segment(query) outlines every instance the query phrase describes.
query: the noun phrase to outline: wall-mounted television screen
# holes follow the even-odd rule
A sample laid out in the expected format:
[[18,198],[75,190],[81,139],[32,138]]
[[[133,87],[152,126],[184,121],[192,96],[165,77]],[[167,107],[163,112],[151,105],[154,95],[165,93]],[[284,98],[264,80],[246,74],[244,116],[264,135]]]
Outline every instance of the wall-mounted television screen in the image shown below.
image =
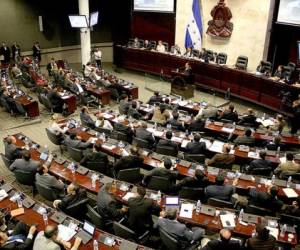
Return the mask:
[[88,26],[87,20],[85,15],[69,15],[69,19],[70,21],[71,27],[76,28],[87,28]]
[[159,12],[170,12],[170,13],[174,12],[174,0],[134,0],[134,11],[140,11]]
[[294,25],[300,25],[300,0],[280,0],[279,11],[278,10],[277,22],[280,23]]

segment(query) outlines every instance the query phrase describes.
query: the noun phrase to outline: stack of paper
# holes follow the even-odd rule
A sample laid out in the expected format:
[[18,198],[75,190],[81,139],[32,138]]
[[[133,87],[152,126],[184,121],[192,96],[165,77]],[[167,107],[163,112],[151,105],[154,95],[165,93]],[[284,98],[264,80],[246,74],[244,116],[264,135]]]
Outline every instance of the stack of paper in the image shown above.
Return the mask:
[[105,113],[104,112],[103,116],[105,119],[109,119],[113,118],[113,115]]
[[298,194],[293,190],[295,189],[289,188],[284,188],[283,191],[288,198],[297,198],[298,196]]
[[184,148],[185,148],[190,141],[185,139],[182,141],[181,147]]
[[189,101],[181,101],[177,104],[179,104],[179,106],[184,106],[189,103],[187,102]]
[[210,148],[212,144],[210,140],[205,139],[201,138],[200,140],[201,142],[205,142],[206,146],[206,148]]
[[231,133],[236,129],[234,128],[230,128],[222,127],[221,131],[229,133]]
[[181,208],[179,216],[182,217],[188,218],[192,218],[193,213],[194,205],[190,203],[186,204],[182,204],[181,207]]
[[255,152],[249,152],[248,155],[249,158],[259,159],[259,154]]
[[0,192],[0,201],[1,201],[7,197],[8,195],[4,189],[1,189]]
[[153,135],[154,133],[154,136],[158,137],[162,137],[164,134],[164,132],[162,131],[154,131]]
[[76,234],[76,231],[72,229],[61,224],[59,224],[58,227],[58,237],[63,240],[66,241],[70,241],[72,237]]
[[147,131],[151,132],[149,133],[154,133],[155,131],[155,129],[153,128],[147,128]]
[[226,143],[219,141],[215,140],[209,149],[211,149],[209,150],[215,152],[219,153],[223,153],[222,152],[223,145]]

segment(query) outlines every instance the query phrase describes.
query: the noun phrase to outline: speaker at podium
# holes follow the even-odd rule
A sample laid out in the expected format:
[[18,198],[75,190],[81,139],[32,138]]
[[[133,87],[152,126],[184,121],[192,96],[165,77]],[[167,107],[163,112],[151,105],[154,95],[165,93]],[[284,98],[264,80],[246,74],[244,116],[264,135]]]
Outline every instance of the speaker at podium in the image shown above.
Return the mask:
[[186,99],[194,97],[194,85],[195,77],[193,73],[192,74],[192,69],[189,63],[186,63],[184,68],[181,68],[174,70],[171,71],[171,94],[173,94],[181,96],[185,98]]

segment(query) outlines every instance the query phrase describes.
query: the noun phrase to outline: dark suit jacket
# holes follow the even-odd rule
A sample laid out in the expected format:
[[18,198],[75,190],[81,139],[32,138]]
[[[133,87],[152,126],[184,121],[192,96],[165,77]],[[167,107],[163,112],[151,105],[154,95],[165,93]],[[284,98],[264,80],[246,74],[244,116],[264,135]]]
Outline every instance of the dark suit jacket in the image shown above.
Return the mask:
[[165,147],[169,147],[174,149],[174,150],[178,151],[178,147],[177,143],[174,142],[170,140],[166,139],[160,139],[156,146],[157,147],[161,146]]
[[124,169],[135,168],[141,168],[143,164],[144,159],[138,156],[132,155],[128,155],[130,156],[124,156],[122,157],[115,163],[114,168],[116,172],[117,172]]
[[31,249],[30,247],[32,243],[32,239],[28,238],[26,238],[26,240],[22,243],[14,241],[16,242],[13,242],[9,243],[1,247],[0,248],[2,250],[20,250]]
[[87,162],[100,162],[106,165],[108,164],[108,158],[106,154],[102,152],[94,152],[90,150],[87,150],[87,152],[84,152],[84,156],[80,162],[80,164],[85,165],[86,165]]
[[259,192],[252,188],[251,188],[249,192],[250,200],[250,204],[253,205],[269,209],[275,212],[278,211],[280,211],[283,205],[283,202],[280,200],[276,198],[271,197],[271,195],[266,192]]
[[64,103],[64,102],[57,92],[55,91],[50,91],[47,96],[47,97],[53,106],[60,106],[62,107]]
[[271,169],[272,167],[272,162],[268,160],[258,159],[257,159],[250,162],[249,167],[247,170],[249,172],[253,171],[251,170],[260,169]]
[[202,178],[204,179],[198,180],[197,178],[193,177],[185,177],[185,178],[178,182],[175,186],[175,190],[179,190],[183,187],[198,188],[204,188],[208,186],[209,185],[209,181],[207,177]]
[[5,50],[3,46],[0,48],[0,55],[3,55],[4,56],[4,60],[5,62],[9,62],[10,60],[10,49],[7,45]]
[[206,149],[206,145],[205,142],[198,142],[192,141],[194,142],[189,142],[186,146],[186,147],[185,151],[190,154],[205,154]]
[[131,141],[134,134],[134,133],[131,128],[127,126],[120,123],[115,123],[114,128],[114,130],[125,134],[127,135],[129,141]]
[[128,110],[127,114],[129,114],[127,115],[135,119],[139,119],[138,120],[142,118],[142,114],[140,114],[137,110],[130,107]]
[[255,142],[255,138],[252,136],[248,137],[244,135],[242,136],[238,136],[234,141],[235,144],[238,145],[253,145]]
[[63,199],[62,197],[60,204],[59,202],[58,207],[59,209],[64,211],[68,206],[72,205],[80,200],[81,200],[86,197],[86,192],[84,191],[79,191],[77,194],[73,195],[67,194]]
[[221,119],[225,119],[230,120],[234,122],[237,122],[238,120],[238,114],[234,111],[232,112],[227,110],[223,113],[223,117],[222,115]]
[[154,201],[151,199],[138,196],[139,197],[134,197],[129,199],[128,202],[129,212],[128,216],[128,220],[127,222],[129,227],[133,230],[139,235],[143,234],[146,230],[152,228],[153,225],[152,216],[151,216],[153,213],[158,214],[161,208],[157,205],[155,205]]
[[16,159],[9,167],[11,171],[20,170],[27,172],[29,172],[35,174],[36,171],[39,164],[39,162],[31,159],[28,161],[23,160],[25,159]]
[[153,136],[152,137],[152,133],[143,128],[137,128],[136,131],[136,137],[147,141],[150,143],[148,144],[154,144],[155,142],[155,140]]
[[245,124],[252,124],[250,125],[255,126],[256,124],[256,116],[254,115],[245,115],[247,116],[243,116],[239,122],[238,124],[242,125]]
[[271,234],[267,240],[263,240],[259,238],[256,236],[252,238],[248,239],[247,244],[247,249],[250,250],[274,250],[276,244],[276,240]]
[[172,129],[178,130],[180,131],[184,131],[185,129],[183,125],[182,127],[182,122],[179,121],[175,119],[171,119],[167,121],[167,124],[170,124],[172,127]]
[[151,105],[152,105],[156,103],[161,103],[162,101],[162,97],[160,96],[153,96],[149,99],[148,103]]
[[143,182],[147,184],[152,176],[156,176],[163,177],[168,179],[172,182],[175,183],[178,173],[175,171],[169,170],[165,168],[154,168],[146,174],[145,174]]
[[192,131],[202,131],[204,128],[205,123],[204,121],[200,119],[197,119],[193,121],[192,122],[189,126],[189,130]]
[[89,114],[85,113],[82,113],[81,111],[80,115],[80,119],[82,123],[86,124],[91,126],[95,124],[95,123]]
[[214,198],[226,201],[230,201],[231,199],[232,194],[235,192],[235,187],[230,185],[224,185],[220,186],[216,185],[211,185],[207,187],[205,191],[207,199],[212,198]]
[[221,242],[220,240],[210,240],[207,245],[201,250],[238,250],[242,249],[242,248],[239,242],[237,241],[230,240],[228,243]]
[[67,147],[70,147],[78,149],[86,149],[89,145],[90,147],[90,142],[83,142],[77,139],[71,139],[68,135],[62,143]]

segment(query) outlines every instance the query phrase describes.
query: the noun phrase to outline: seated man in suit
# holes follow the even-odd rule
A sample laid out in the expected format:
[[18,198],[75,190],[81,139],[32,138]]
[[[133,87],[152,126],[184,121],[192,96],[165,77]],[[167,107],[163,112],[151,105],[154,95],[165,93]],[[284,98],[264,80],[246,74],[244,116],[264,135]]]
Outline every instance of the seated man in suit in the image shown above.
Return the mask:
[[19,221],[13,230],[13,231],[4,232],[0,232],[0,249],[6,250],[7,249],[16,250],[27,249],[31,249],[33,241],[33,237],[37,229],[38,228],[34,225],[30,227],[23,223]]
[[121,123],[122,122],[118,122],[114,124],[114,128],[113,131],[116,131],[121,133],[126,134],[128,140],[127,140],[130,144],[132,141],[132,139],[134,135],[134,133],[130,126],[127,126]]
[[9,159],[11,161],[21,157],[21,150],[15,145],[16,143],[16,138],[13,136],[8,136],[5,141],[4,145],[5,149],[5,157]]
[[91,136],[87,142],[83,142],[81,141],[81,137],[77,136],[77,134],[72,132],[72,133],[68,134],[70,135],[66,137],[62,143],[67,147],[70,147],[78,149],[85,149],[92,145],[92,138]]
[[231,146],[228,144],[224,144],[222,149],[222,153],[218,153],[214,155],[212,159],[206,161],[206,165],[210,166],[219,165],[228,165],[232,164],[235,160],[235,156],[231,154],[229,154],[231,149]]
[[143,165],[143,161],[144,161],[143,157],[139,154],[139,151],[137,147],[133,146],[130,149],[129,155],[127,156],[123,156],[119,159],[116,162],[113,167],[116,177],[118,173],[121,170],[133,168],[141,168]]
[[285,144],[281,143],[281,136],[275,136],[273,139],[273,141],[270,141],[266,142],[265,147],[268,150],[274,151],[278,150],[279,147],[281,151],[282,150],[285,150],[286,146]]
[[80,190],[79,186],[75,183],[73,182],[67,186],[67,195],[65,196],[61,199],[54,200],[53,204],[54,208],[59,209],[65,212],[66,208],[71,205],[86,197],[86,193],[84,190]]
[[166,178],[170,180],[171,184],[175,184],[176,179],[178,175],[178,172],[176,171],[171,170],[172,166],[172,162],[169,158],[165,158],[163,165],[163,167],[160,167],[154,168],[146,174],[145,175],[143,180],[143,184],[147,185],[152,176],[158,176]]
[[101,144],[94,144],[92,150],[88,149],[84,151],[83,155],[85,156],[81,159],[80,164],[84,166],[87,166],[87,163],[98,163],[102,164],[107,167],[108,165],[108,157],[106,153],[101,152],[102,147]]
[[278,196],[278,187],[276,186],[269,186],[266,192],[257,191],[255,188],[250,188],[249,195],[249,204],[257,206],[268,209],[274,212],[278,212],[282,209],[283,203],[282,201],[278,199],[277,194]]
[[128,116],[133,118],[139,120],[142,118],[142,113],[141,115],[137,109],[137,103],[136,101],[132,101],[131,106],[130,108],[129,106],[128,113],[127,112]]
[[148,145],[153,145],[153,147],[155,143],[155,139],[152,133],[147,130],[147,123],[145,122],[141,122],[141,127],[137,128],[135,131],[135,136],[140,139],[147,141],[150,144]]
[[205,190],[205,192],[207,199],[212,198],[214,198],[226,201],[231,201],[231,197],[235,192],[235,187],[238,181],[238,179],[235,179],[232,184],[233,185],[224,185],[225,179],[223,175],[219,174],[216,178],[215,181],[215,185],[209,185]]
[[257,120],[257,118],[254,113],[253,109],[249,108],[247,111],[247,112],[241,119],[238,123],[240,125],[245,125],[253,127],[256,127],[257,125],[256,118]]
[[87,95],[80,83],[78,78],[75,78],[73,84],[71,84],[70,89],[70,91],[76,95],[77,97],[78,102],[80,102],[82,104],[86,105],[87,103]]
[[178,121],[179,115],[180,114],[176,111],[173,111],[172,114],[173,118],[169,119],[167,122],[167,124],[170,124],[172,128],[172,129],[181,131],[185,131],[185,126],[184,122],[182,122]]
[[283,117],[283,115],[279,114],[276,117],[276,119],[274,123],[274,125],[268,127],[269,130],[274,131],[281,133],[282,132],[284,127],[285,127],[286,123]]
[[201,117],[202,116],[199,116],[197,117],[193,120],[192,121],[189,126],[189,131],[202,131],[204,130],[205,122]]
[[174,189],[177,191],[179,191],[182,187],[195,188],[204,188],[208,186],[209,185],[209,181],[207,177],[204,172],[199,169],[198,168],[195,172],[194,178],[189,176],[184,178],[175,185]]
[[266,151],[262,150],[259,153],[260,159],[256,159],[250,162],[249,166],[246,169],[247,172],[251,174],[253,170],[260,169],[272,170],[272,162],[268,160],[264,159],[266,158]]
[[163,230],[168,234],[178,240],[182,249],[186,249],[192,245],[192,243],[199,241],[202,237],[204,235],[205,231],[204,229],[195,227],[191,229],[187,228],[187,226],[183,223],[179,222],[177,219],[178,213],[177,209],[173,208],[171,208],[166,211],[161,211],[158,220],[154,226],[154,228],[162,229]]
[[160,124],[165,125],[167,121],[170,117],[170,113],[169,112],[166,108],[166,105],[164,104],[160,104],[158,108],[157,106],[154,110],[153,115],[151,121],[155,123],[159,123]]
[[42,250],[40,249],[47,250],[59,250],[64,249],[77,250],[79,247],[81,243],[81,239],[78,237],[76,237],[73,245],[72,247],[71,243],[63,240],[58,237],[58,226],[54,224],[50,225],[45,226],[45,231],[40,231],[37,235],[34,242],[33,249],[34,250]]
[[141,235],[153,227],[152,214],[158,214],[161,210],[159,205],[156,205],[154,201],[151,199],[145,197],[146,193],[146,192],[145,188],[137,186],[137,196],[135,197],[129,198],[128,203],[128,218],[127,223],[130,229],[131,228],[137,235]]
[[128,110],[129,110],[130,104],[129,100],[128,95],[124,94],[122,94],[120,99],[121,99],[119,103],[119,111],[121,115],[123,114],[127,114]]
[[188,154],[205,154],[206,149],[206,145],[205,142],[201,142],[201,137],[198,133],[194,135],[194,140],[188,143],[187,144],[185,150]]
[[153,105],[157,103],[161,103],[163,99],[161,95],[160,95],[158,91],[155,91],[153,96],[151,97],[147,103],[151,105]]
[[238,136],[234,141],[235,145],[250,145],[248,146],[254,145],[255,141],[255,139],[252,135],[252,133],[251,129],[246,129],[246,130],[243,136]]
[[118,221],[126,214],[128,210],[126,207],[122,207],[122,203],[116,200],[112,192],[112,188],[113,184],[112,183],[108,183],[101,187],[101,188],[98,193],[97,198],[97,207],[98,213],[102,216],[105,221]]
[[275,249],[276,241],[275,237],[271,235],[269,231],[266,227],[265,223],[260,223],[256,225],[256,230],[255,228],[256,233],[257,234],[253,237],[247,240],[246,245],[247,248],[245,249],[253,250],[257,250],[261,249],[268,250],[273,250]]
[[298,196],[292,203],[292,205],[287,205],[284,209],[283,213],[286,214],[293,216],[295,216],[300,217],[300,196]]
[[172,137],[172,131],[167,131],[165,137],[166,135],[166,139],[160,139],[156,146],[156,148],[157,148],[161,146],[166,147],[170,147],[168,148],[174,149],[174,151],[178,152],[178,144],[175,142],[171,141]]
[[282,178],[285,176],[286,176],[298,173],[300,172],[300,165],[294,162],[294,157],[292,153],[287,153],[286,156],[286,162],[280,163],[276,169],[274,170],[274,174],[278,175],[281,179]]
[[221,119],[231,120],[233,122],[237,122],[238,120],[238,115],[236,111],[235,110],[234,105],[230,104],[227,110],[224,111],[222,116]]
[[205,250],[241,250],[242,248],[242,247],[238,241],[231,240],[231,231],[228,229],[221,229],[220,232],[220,237],[219,239],[211,240],[202,248],[200,249]]
[[63,111],[64,102],[60,95],[57,92],[57,88],[53,88],[55,89],[50,90],[47,95],[47,98],[52,105],[53,107],[53,111],[57,113],[62,113]]
[[87,107],[83,107],[81,110],[80,114],[80,118],[81,122],[84,126],[86,125],[91,128],[93,129],[95,127],[95,123],[94,121],[89,114],[88,108]]
[[26,150],[25,149],[22,153],[22,158],[20,159],[16,159],[9,167],[11,171],[19,170],[35,174],[40,163],[37,161],[31,159],[31,156],[30,151]]
[[64,190],[65,186],[62,180],[58,179],[54,176],[49,174],[49,167],[51,163],[51,161],[48,161],[42,165],[39,166],[37,170],[37,172],[35,176],[36,182],[37,184],[42,185],[51,189],[55,192],[62,193]]

